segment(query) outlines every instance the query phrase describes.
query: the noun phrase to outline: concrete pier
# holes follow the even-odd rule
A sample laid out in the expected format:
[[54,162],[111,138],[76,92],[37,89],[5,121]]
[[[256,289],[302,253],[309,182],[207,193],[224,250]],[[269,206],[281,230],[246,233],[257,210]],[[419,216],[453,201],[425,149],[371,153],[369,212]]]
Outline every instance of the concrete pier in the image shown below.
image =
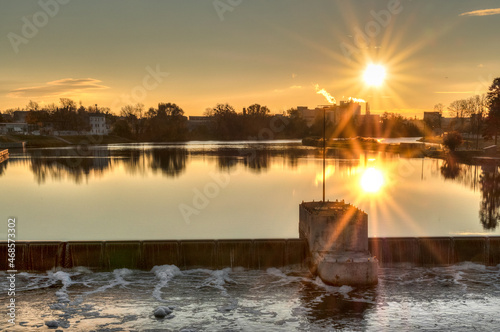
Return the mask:
[[[57,268],[69,268],[83,266],[95,271],[108,271],[118,268],[149,270],[156,265],[174,264],[183,270],[200,267],[212,269],[220,269],[228,267],[241,267],[249,269],[265,269],[271,267],[281,267],[293,265],[307,269],[309,261],[308,246],[306,239],[276,239],[236,240],[142,241],[56,241],[52,242],[16,241],[16,269],[20,271],[41,272]],[[470,262],[491,266],[500,265],[500,237],[438,237],[416,238],[368,238],[368,250],[378,259],[380,267],[387,267],[404,263],[416,266],[443,266],[466,262]],[[0,242],[0,257],[7,257],[7,242]],[[4,271],[9,270],[6,258],[0,261],[0,270]]]
[[306,240],[309,254],[309,266],[312,273],[318,275],[325,283],[338,286],[343,285],[372,285],[378,282],[378,260],[370,254],[368,246],[368,219],[367,214],[351,205],[338,200],[337,202],[308,202],[300,204],[299,237]]
[[6,150],[0,150],[0,163],[1,163],[9,158],[9,153],[8,149],[4,149]]

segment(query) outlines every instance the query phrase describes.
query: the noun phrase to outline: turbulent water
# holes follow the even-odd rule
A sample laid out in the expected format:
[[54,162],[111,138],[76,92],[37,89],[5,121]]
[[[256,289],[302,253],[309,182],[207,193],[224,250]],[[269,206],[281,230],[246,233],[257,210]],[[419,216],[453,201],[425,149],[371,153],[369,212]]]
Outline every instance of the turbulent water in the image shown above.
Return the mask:
[[[18,273],[16,287],[16,326],[12,327],[5,318],[0,323],[0,329],[17,331],[36,330],[47,330],[49,325],[58,326],[59,330],[84,331],[316,331],[395,331],[416,330],[439,331],[495,331],[500,325],[498,310],[500,303],[500,266],[494,267],[465,263],[448,267],[427,268],[404,265],[379,269],[379,285],[370,288],[332,287],[324,284],[306,271],[291,267],[282,269],[272,268],[265,271],[236,269],[210,270],[201,269],[181,270],[172,265],[156,266],[150,271],[119,269],[112,272],[96,273],[83,268],[60,271],[50,271],[44,274]],[[2,303],[6,303],[8,286],[5,273],[1,273]],[[172,312],[163,318],[156,318],[153,311],[162,306]]]

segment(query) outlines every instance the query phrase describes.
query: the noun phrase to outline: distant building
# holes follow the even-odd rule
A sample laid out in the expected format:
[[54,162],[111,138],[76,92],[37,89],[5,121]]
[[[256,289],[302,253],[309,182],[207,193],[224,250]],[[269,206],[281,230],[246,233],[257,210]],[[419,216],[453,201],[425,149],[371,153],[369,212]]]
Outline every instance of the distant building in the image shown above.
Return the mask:
[[377,114],[366,114],[364,115],[360,115],[358,119],[358,122],[361,124],[379,124],[381,121],[381,116]]
[[106,122],[106,117],[103,115],[97,114],[93,114],[89,116],[90,128],[90,134],[95,135],[108,135],[109,133],[109,127]]
[[310,127],[312,126],[317,116],[319,116],[321,111],[320,109],[310,109],[309,110],[307,106],[298,106],[297,109],[302,118],[305,120],[307,126]]
[[13,121],[19,123],[26,123],[26,116],[28,115],[29,111],[14,111],[13,114]]
[[318,117],[323,117],[323,112],[325,112],[325,115],[328,120],[335,125],[349,121],[356,117],[359,117],[361,114],[361,105],[356,102],[349,102],[341,101],[339,105],[321,105],[313,109],[309,109],[305,106],[298,106],[297,109],[302,118],[304,119],[308,127],[311,127]]
[[198,127],[203,126],[207,126],[211,124],[213,120],[213,117],[207,116],[189,116],[187,123],[188,130],[192,130]]
[[27,134],[28,132],[28,125],[25,123],[0,123],[0,134],[4,135],[9,134]]
[[439,112],[424,112],[424,121],[426,124],[427,125],[431,127],[431,129],[437,129],[441,128],[441,124],[442,116]]

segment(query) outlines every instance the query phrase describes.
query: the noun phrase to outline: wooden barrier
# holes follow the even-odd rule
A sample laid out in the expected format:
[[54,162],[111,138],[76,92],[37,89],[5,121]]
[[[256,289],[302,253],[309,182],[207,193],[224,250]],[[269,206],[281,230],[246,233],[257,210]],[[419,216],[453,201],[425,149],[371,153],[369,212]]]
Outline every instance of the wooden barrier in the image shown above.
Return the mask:
[[[175,265],[182,269],[200,268],[221,269],[227,267],[242,267],[248,269],[262,269],[295,265],[306,268],[307,260],[307,243],[300,239],[259,239],[257,240],[210,240],[154,241],[106,241],[30,242],[24,241],[16,242],[16,270],[21,271],[42,272],[56,268],[68,268],[83,266],[95,271],[107,271],[122,268],[149,270],[156,265]],[[429,237],[427,238],[369,238],[369,250],[379,261],[381,266],[388,266],[401,263],[409,263],[419,266],[435,266],[455,264],[466,261],[487,265],[500,265],[500,237]],[[7,242],[0,242],[0,255],[7,258]],[[0,268],[4,271],[9,270],[6,258],[0,262]]]

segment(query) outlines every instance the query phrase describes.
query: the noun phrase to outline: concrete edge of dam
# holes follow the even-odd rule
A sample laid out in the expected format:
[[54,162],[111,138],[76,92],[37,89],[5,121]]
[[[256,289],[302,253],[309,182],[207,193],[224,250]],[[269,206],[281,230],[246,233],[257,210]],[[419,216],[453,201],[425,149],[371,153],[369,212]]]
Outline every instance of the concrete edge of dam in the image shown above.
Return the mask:
[[[306,241],[301,239],[258,239],[256,240],[193,240],[95,241],[16,241],[16,252],[15,263],[17,271],[43,272],[57,268],[69,268],[83,266],[95,271],[109,271],[119,268],[149,270],[156,265],[175,265],[182,269],[199,268],[221,269],[228,267],[242,267],[248,269],[260,269],[297,265],[308,267],[308,253]],[[379,260],[381,267],[402,263],[408,263],[418,266],[435,266],[450,265],[467,261],[492,266],[500,265],[500,236],[498,237],[454,237],[396,238],[369,238],[369,252]],[[8,271],[8,244],[4,240],[0,245],[1,256],[6,258],[0,261],[1,270]]]

